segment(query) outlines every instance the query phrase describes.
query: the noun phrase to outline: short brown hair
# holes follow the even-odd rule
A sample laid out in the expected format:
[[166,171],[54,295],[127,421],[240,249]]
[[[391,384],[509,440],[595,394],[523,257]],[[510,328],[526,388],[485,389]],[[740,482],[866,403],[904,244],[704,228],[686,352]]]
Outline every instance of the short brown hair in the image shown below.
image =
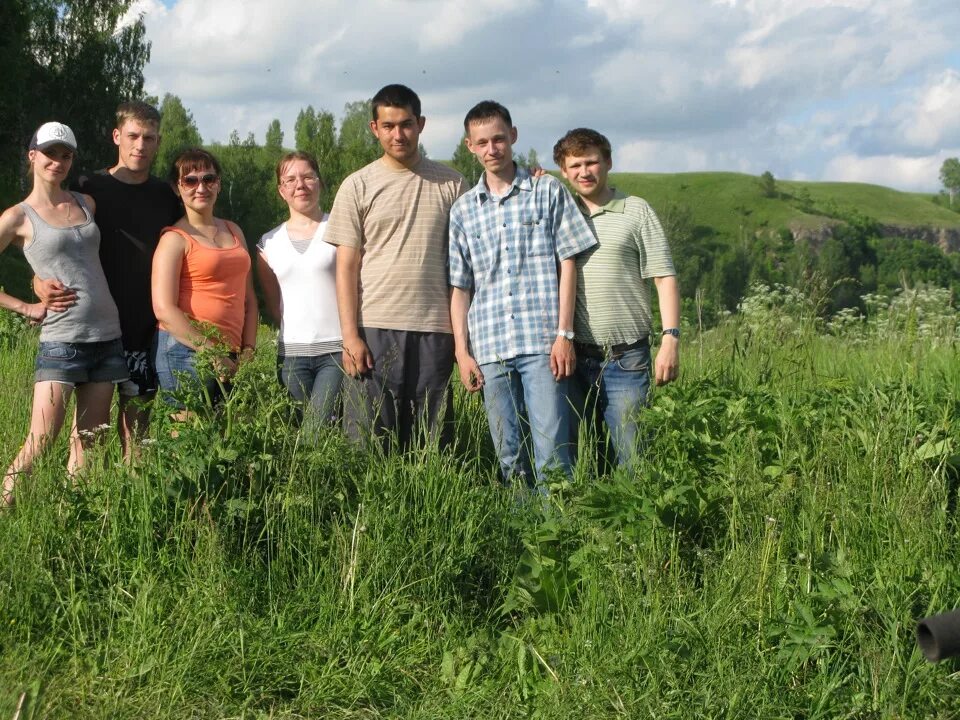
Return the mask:
[[120,130],[127,121],[132,120],[145,124],[148,123],[155,123],[159,129],[161,120],[161,116],[158,110],[150,104],[140,101],[129,101],[119,104],[116,110],[116,128]]
[[188,148],[180,153],[172,163],[170,173],[170,181],[175,184],[179,182],[180,178],[193,171],[202,170],[206,168],[212,168],[217,176],[221,175],[221,166],[215,157],[209,152],[201,148]]
[[577,128],[569,131],[554,145],[553,158],[559,169],[563,170],[565,158],[569,155],[581,156],[593,148],[599,149],[604,159],[609,162],[612,158],[610,142],[605,136],[594,130],[587,128]]
[[325,187],[316,158],[310,153],[298,150],[289,152],[283,155],[279,160],[276,166],[276,175],[278,184],[280,183],[282,174],[286,166],[292,162],[297,160],[301,160],[307,162],[320,179],[321,186]]

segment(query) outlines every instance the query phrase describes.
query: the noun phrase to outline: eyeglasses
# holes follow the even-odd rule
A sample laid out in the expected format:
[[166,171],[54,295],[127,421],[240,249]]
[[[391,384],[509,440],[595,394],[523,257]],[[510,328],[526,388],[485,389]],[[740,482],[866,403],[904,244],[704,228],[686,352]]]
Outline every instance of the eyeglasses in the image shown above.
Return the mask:
[[209,173],[201,176],[195,175],[189,175],[183,176],[179,179],[179,183],[184,187],[190,189],[196,189],[201,183],[208,187],[212,186],[218,182],[220,178],[215,174]]
[[294,176],[288,176],[281,179],[280,184],[283,188],[288,189],[296,187],[297,183],[301,181],[306,185],[316,185],[319,181],[319,177],[316,175],[310,174],[312,175]]

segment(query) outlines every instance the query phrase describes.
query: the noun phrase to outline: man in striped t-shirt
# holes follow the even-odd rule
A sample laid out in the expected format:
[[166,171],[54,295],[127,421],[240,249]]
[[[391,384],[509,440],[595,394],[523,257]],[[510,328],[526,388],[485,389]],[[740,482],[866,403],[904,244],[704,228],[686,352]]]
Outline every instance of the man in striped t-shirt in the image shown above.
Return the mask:
[[449,381],[455,354],[449,310],[446,266],[449,210],[465,189],[463,177],[454,170],[421,156],[418,139],[425,123],[418,96],[405,85],[386,85],[372,99],[372,118],[369,125],[384,151],[383,156],[347,177],[338,190],[323,239],[337,246],[336,293],[343,340],[343,368],[348,377],[344,391],[344,416],[347,433],[356,441],[376,436],[387,450],[397,441],[400,449],[407,449],[424,430],[444,447],[452,441],[453,404]]
[[653,321],[647,279],[652,278],[657,290],[663,333],[654,368],[654,378],[657,385],[667,384],[678,377],[680,301],[674,266],[662,227],[652,208],[639,197],[627,196],[608,185],[608,173],[613,166],[609,140],[594,130],[579,128],[568,132],[554,147],[554,160],[577,194],[577,201],[599,244],[577,256],[577,293],[574,328],[576,335],[577,366],[573,383],[579,416],[600,425],[600,418],[605,422],[619,464],[631,467],[638,449],[637,415],[646,403],[650,380],[650,334]]

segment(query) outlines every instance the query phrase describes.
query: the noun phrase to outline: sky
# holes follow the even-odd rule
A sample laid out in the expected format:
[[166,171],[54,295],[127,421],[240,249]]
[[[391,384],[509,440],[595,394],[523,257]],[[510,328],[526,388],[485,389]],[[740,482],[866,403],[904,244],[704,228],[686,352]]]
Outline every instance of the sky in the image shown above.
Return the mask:
[[369,98],[383,85],[398,82],[412,87],[421,98],[426,124],[421,140],[431,158],[449,159],[462,136],[462,116],[479,100],[494,99],[509,107],[519,134],[516,151],[535,150],[544,166],[553,168],[552,146],[569,128],[589,126],[607,135],[613,146],[614,171],[647,172],[731,171],[759,174],[768,170],[781,179],[869,182],[905,190],[938,191],[942,160],[960,155],[960,16],[956,0],[490,0],[477,2],[462,0],[135,0],[134,12],[143,12],[152,53],[144,74],[148,94],[177,94],[192,113],[205,142],[226,141],[232,129],[261,141],[271,120],[278,117],[290,147],[297,113],[308,105],[340,115],[346,103]]

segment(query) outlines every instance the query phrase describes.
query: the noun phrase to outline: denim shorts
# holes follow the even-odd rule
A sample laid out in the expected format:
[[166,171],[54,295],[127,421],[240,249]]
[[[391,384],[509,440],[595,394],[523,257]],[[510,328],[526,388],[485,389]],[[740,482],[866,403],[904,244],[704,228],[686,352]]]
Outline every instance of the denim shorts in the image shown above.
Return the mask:
[[120,383],[128,379],[129,375],[120,339],[107,341],[78,343],[51,341],[40,341],[35,366],[35,382],[46,382],[50,381],[74,385],[102,382]]

